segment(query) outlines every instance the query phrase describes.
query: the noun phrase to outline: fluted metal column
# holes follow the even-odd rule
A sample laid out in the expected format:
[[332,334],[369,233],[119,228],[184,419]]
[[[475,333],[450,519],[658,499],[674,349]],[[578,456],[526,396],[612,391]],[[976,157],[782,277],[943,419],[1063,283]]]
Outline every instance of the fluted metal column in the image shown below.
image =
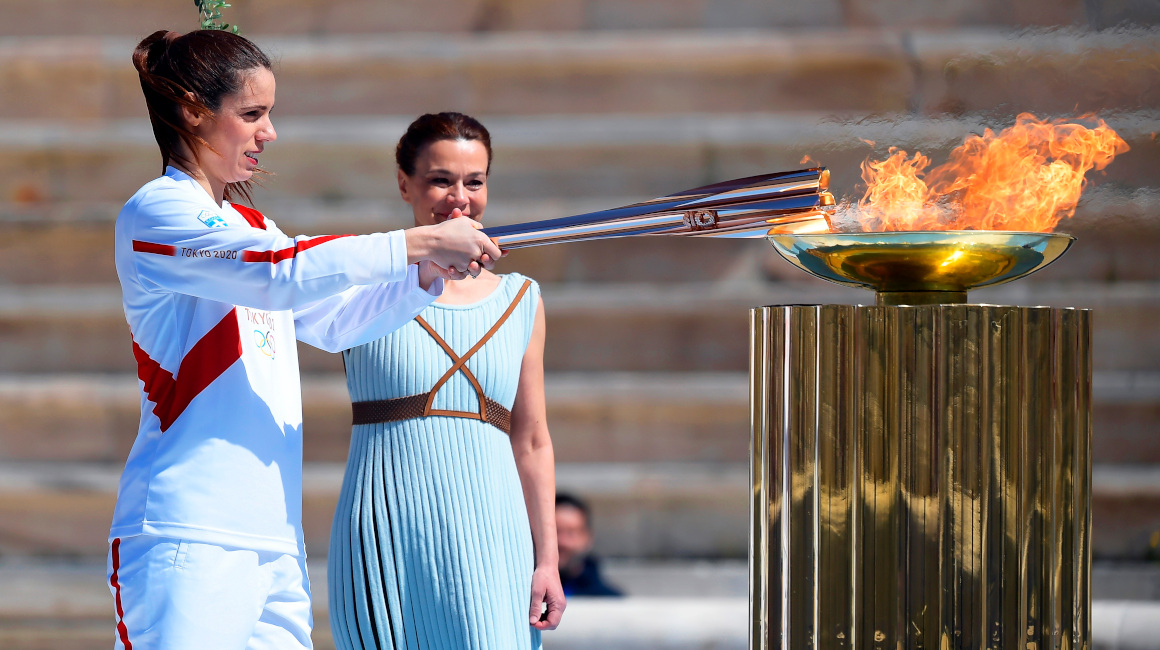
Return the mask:
[[898,306],[768,306],[751,311],[752,440],[751,649],[1085,650],[1090,647],[1090,312],[1085,310],[971,305]]

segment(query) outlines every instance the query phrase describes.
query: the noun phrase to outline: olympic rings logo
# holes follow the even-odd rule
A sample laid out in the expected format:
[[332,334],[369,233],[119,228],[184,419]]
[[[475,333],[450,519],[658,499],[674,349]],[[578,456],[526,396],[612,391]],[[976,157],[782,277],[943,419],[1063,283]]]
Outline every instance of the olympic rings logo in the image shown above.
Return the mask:
[[254,330],[255,340],[255,344],[262,353],[271,358],[275,357],[275,342],[273,332],[269,331],[265,332],[256,329]]

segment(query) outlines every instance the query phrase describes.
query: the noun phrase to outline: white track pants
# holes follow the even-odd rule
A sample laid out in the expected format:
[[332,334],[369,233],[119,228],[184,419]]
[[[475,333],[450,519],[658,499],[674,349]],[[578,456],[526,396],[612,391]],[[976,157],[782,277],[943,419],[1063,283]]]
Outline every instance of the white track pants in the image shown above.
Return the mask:
[[116,608],[116,650],[171,649],[175,650],[312,649],[310,635],[313,623],[305,558],[277,553],[230,548],[176,539],[142,535],[113,540],[109,554],[108,577]]

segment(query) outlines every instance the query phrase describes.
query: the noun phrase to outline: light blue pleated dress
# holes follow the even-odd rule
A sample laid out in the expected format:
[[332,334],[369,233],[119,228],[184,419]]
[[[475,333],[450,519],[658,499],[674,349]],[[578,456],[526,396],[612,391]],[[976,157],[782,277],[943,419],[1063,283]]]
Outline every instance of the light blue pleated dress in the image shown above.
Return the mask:
[[[458,649],[540,649],[540,633],[529,625],[530,592],[534,561],[529,520],[508,434],[489,421],[456,416],[432,415],[391,422],[355,425],[342,490],[333,524],[329,555],[329,601],[331,626],[337,648]],[[428,393],[456,361],[422,325],[421,318],[460,358],[482,339],[526,287],[508,318],[464,364],[468,372],[455,371],[426,407],[436,411],[481,412],[477,390],[467,373],[475,377],[486,397],[510,410],[515,398],[522,360],[532,331],[539,294],[536,284],[517,274],[507,274],[489,297],[470,305],[431,304],[420,316],[389,336],[345,352],[348,387],[353,403],[391,400]]]

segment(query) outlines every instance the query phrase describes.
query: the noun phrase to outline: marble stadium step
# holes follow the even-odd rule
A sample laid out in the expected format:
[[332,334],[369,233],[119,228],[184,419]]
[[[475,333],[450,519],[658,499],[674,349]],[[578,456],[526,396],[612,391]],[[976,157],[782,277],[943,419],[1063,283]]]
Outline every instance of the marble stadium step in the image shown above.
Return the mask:
[[[632,371],[721,370],[741,371],[748,367],[747,309],[757,304],[805,301],[844,302],[859,299],[855,290],[831,286],[734,283],[665,285],[543,286],[550,334],[544,363],[549,372],[608,370]],[[129,332],[123,316],[118,286],[94,287],[0,287],[0,372],[46,373],[61,372],[137,372],[129,348]],[[340,357],[300,345],[300,367],[306,372],[341,372]]]
[[[550,373],[546,379],[547,413],[558,463],[629,462],[744,462],[748,457],[749,426],[748,379],[746,373]],[[111,463],[124,462],[136,434],[139,414],[137,379],[130,374],[111,375],[7,375],[0,378],[0,461],[19,462],[57,461]],[[1098,372],[1093,381],[1093,460],[1098,463],[1160,463],[1160,371],[1144,373]],[[350,436],[350,406],[344,378],[340,375],[308,375],[303,378],[304,426],[304,457],[307,462],[345,462]]]
[[[592,504],[595,525],[601,532],[600,549],[603,554],[631,557],[745,557],[746,542],[748,475],[745,463],[674,463],[664,464],[596,463],[557,465],[558,489],[580,493]],[[4,462],[0,464],[0,554],[7,556],[100,556],[108,552],[106,540],[121,464]],[[345,463],[307,463],[304,470],[303,522],[309,555],[324,558]]]
[[[722,180],[822,163],[831,170],[835,197],[854,193],[861,178],[860,165],[868,157],[886,158],[889,146],[921,151],[939,162],[968,135],[1009,125],[1011,118],[984,115],[932,118],[896,113],[875,118],[817,111],[670,115],[482,116],[492,132],[495,157],[489,184],[497,224],[534,212],[537,202],[559,209],[574,201],[600,210]],[[144,115],[112,121],[83,122],[0,119],[0,207],[5,221],[81,218],[89,220],[111,219],[130,195],[160,172],[159,157],[149,124]],[[262,165],[273,173],[254,194],[260,208],[308,224],[320,223],[311,210],[320,205],[366,218],[368,211],[399,219],[393,150],[412,115],[396,116],[288,117],[277,119],[279,138],[262,156]],[[1141,188],[1155,188],[1160,171],[1160,114],[1153,110],[1109,113],[1108,122],[1131,147],[1103,172],[1090,174],[1091,189],[1132,195]]]
[[[606,561],[603,570],[608,580],[624,588],[628,596],[618,599],[569,598],[563,626],[544,637],[547,650],[606,648],[610,650],[703,650],[745,647],[747,630],[748,572],[745,562],[672,562]],[[30,561],[19,559],[0,562],[0,583],[15,587],[0,593],[0,645],[9,650],[84,650],[106,646],[112,631],[112,601],[105,579],[105,563],[89,561],[75,562]],[[1094,564],[1092,572],[1093,612],[1093,639],[1100,650],[1128,650],[1149,645],[1099,645],[1117,641],[1148,641],[1155,638],[1157,623],[1138,629],[1145,617],[1160,617],[1160,573],[1153,564]],[[315,623],[312,639],[318,650],[333,648],[328,623],[326,563],[322,557],[308,561]],[[1152,634],[1125,637],[1122,624],[1135,617],[1136,631]]]
[[[105,579],[106,563],[83,560],[43,559],[20,557],[0,560],[0,583],[18,586],[0,594],[0,620],[50,618],[106,618],[110,595]],[[688,561],[660,561],[605,557],[600,568],[608,582],[622,589],[626,597],[669,600],[699,598],[710,599],[748,598],[749,569],[746,560]],[[1160,568],[1154,564],[1097,562],[1092,567],[1092,600],[1144,603],[1160,601]],[[316,616],[327,611],[327,567],[325,558],[309,558],[308,565]],[[574,605],[590,601],[579,597],[568,604],[569,612]]]
[[[598,552],[606,556],[641,558],[745,558],[748,551],[748,465],[742,463],[562,463],[557,466],[558,489],[582,496],[591,504]],[[107,535],[121,465],[117,464],[0,462],[0,553],[6,556],[77,557],[98,558],[107,555]],[[1098,464],[1093,471],[1093,552],[1095,559],[1143,561],[1156,558],[1160,516],[1160,465]],[[303,522],[308,553],[313,557],[326,556],[332,518],[344,471],[343,463],[306,463],[304,470]]]
[[[455,37],[465,33],[516,30],[569,31],[589,32],[597,30],[879,26],[1011,25],[1016,27],[1066,25],[1112,25],[1131,20],[1145,23],[1156,17],[1129,4],[1101,1],[1086,3],[1076,0],[1024,0],[1013,7],[1001,2],[889,3],[870,0],[787,0],[774,4],[757,0],[689,0],[665,3],[648,0],[555,0],[546,3],[527,0],[398,0],[388,3],[371,0],[347,0],[338,4],[321,0],[246,0],[223,11],[226,20],[241,26],[245,35],[290,34],[314,35],[379,33],[386,39],[407,32],[438,32]],[[0,0],[0,10],[22,16],[20,21],[5,21],[0,27],[0,35],[97,35],[111,33],[146,34],[161,27],[185,32],[196,27],[196,13],[180,3],[136,3],[129,0],[106,0],[98,5],[80,0],[38,0],[33,11],[16,0]],[[1096,14],[1085,5],[1093,5],[1103,10]]]
[[[702,374],[686,375],[617,373],[573,374],[548,374],[546,392],[556,458],[559,462],[742,462],[748,455],[748,378],[743,374]],[[0,460],[123,462],[136,434],[139,413],[137,379],[130,375],[7,375],[0,382]],[[307,462],[345,462],[350,438],[350,402],[343,375],[303,377],[304,425],[304,456]]]
[[[638,237],[520,249],[500,262],[497,272],[521,272],[546,285],[601,285],[628,281],[667,284],[694,282],[750,282],[763,279],[780,282],[810,283],[815,280],[783,260],[765,241],[667,237]],[[0,204],[0,285],[109,285],[117,282],[112,251],[117,204],[73,201],[28,205]],[[1060,223],[1059,229],[1078,238],[1063,260],[1019,283],[1039,284],[1070,282],[1147,282],[1160,280],[1160,257],[1153,253],[1160,245],[1160,188],[1145,188],[1130,192],[1109,183],[1088,190],[1074,217]],[[275,199],[258,201],[260,208],[288,234],[362,233],[408,227],[410,214],[403,214],[401,201],[328,201]],[[486,215],[487,224],[517,223],[579,214],[634,202],[636,197],[597,199],[494,200]]]
[[[650,374],[646,373],[559,373],[547,375],[548,415],[558,462],[741,462],[748,457],[748,377],[743,373]],[[137,382],[131,375],[10,375],[0,378],[0,411],[6,414],[0,425],[0,461],[123,462],[135,436],[139,414]],[[1126,463],[1160,463],[1160,373],[1099,373],[1094,377],[1093,452],[1095,462]],[[350,428],[349,398],[343,377],[307,375],[303,381],[304,421],[304,457],[309,462],[343,462],[347,456]]]
[[[786,28],[782,29],[472,33],[449,38],[419,33],[256,37],[277,62],[281,115],[416,114],[437,108],[487,115],[519,114],[650,113],[822,110],[865,114],[899,111],[930,113],[992,111],[998,107],[1051,113],[1155,107],[1160,99],[1154,29],[1143,28],[1098,32],[1055,30],[1032,32],[979,29]],[[9,118],[111,119],[141,115],[140,85],[128,58],[140,35],[0,37],[0,77],[6,81],[0,114]]]
[[[713,283],[622,283],[595,285],[544,285],[543,292],[547,317],[546,369],[550,372],[745,372],[748,367],[748,311],[755,306],[779,304],[864,304],[872,300],[870,292],[825,283],[724,281]],[[136,372],[117,286],[54,286],[0,286],[0,373]],[[1160,319],[1160,286],[1155,282],[1096,283],[1092,282],[1034,283],[1020,282],[972,293],[972,300],[992,304],[1039,305],[1095,309],[1092,338],[1094,369],[1101,371],[1150,371],[1160,368],[1160,340],[1155,325]],[[341,372],[341,358],[300,345],[300,365],[304,372]]]
[[[630,642],[632,648],[654,650],[658,641],[671,650],[687,646],[671,644],[677,636],[691,649],[706,650],[723,641],[733,644],[744,636],[748,576],[744,562],[691,562],[658,564],[622,561],[605,563],[605,576],[628,591],[629,597],[607,601],[618,609],[633,612],[633,616],[651,611],[653,620],[660,611],[663,624],[625,632],[624,625],[610,625],[608,608],[599,599],[569,598],[566,625],[545,636],[545,647],[552,649],[610,647],[602,637],[608,632],[618,631],[618,643]],[[0,583],[10,588],[0,591],[0,646],[8,650],[85,650],[106,645],[112,633],[112,598],[105,580],[105,564],[92,561],[47,562],[23,559],[0,561]],[[314,614],[313,644],[320,650],[334,647],[329,630],[326,565],[326,558],[311,558],[308,562]],[[658,594],[654,584],[665,584],[669,589]]]

